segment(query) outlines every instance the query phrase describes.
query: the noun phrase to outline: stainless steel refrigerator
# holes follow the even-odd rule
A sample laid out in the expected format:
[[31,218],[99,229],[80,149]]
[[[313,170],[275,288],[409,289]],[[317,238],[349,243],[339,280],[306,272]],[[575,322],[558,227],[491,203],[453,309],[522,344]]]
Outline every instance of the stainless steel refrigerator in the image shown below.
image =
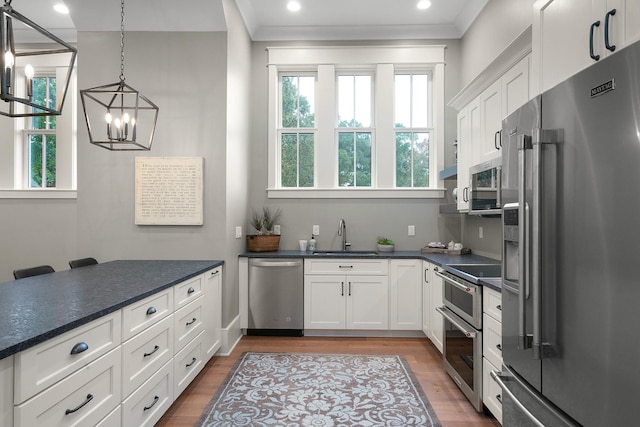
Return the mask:
[[503,121],[503,178],[502,182],[503,214],[503,369],[496,377],[503,387],[503,418],[505,426],[627,426],[640,424],[640,232],[640,44],[636,43],[599,62],[532,100]]

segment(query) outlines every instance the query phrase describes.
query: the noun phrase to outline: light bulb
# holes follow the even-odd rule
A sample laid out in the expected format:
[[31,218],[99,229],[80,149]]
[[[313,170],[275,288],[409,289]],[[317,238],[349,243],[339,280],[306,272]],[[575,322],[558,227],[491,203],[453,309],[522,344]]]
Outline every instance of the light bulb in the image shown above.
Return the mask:
[[293,1],[289,1],[287,5],[287,9],[290,11],[295,12],[299,11],[301,8],[301,6],[299,2],[294,0]]
[[35,71],[34,73],[34,68],[29,64],[28,63],[25,67],[25,75],[29,81],[30,80],[34,77]]
[[7,68],[8,69],[13,67],[14,63],[14,57],[11,51],[7,51],[5,54],[4,58],[5,62],[5,68]]
[[427,0],[422,0],[417,4],[417,8],[422,10],[427,9],[431,6],[431,2]]
[[123,122],[126,124],[128,124],[130,120],[130,117],[128,113],[124,113],[123,118]]
[[112,115],[109,113],[108,112],[105,116],[106,123],[111,124],[112,120]]
[[117,117],[114,121],[114,124],[117,129],[120,129],[121,125],[121,120],[118,118]]
[[134,118],[131,118],[131,122],[132,126],[135,126],[136,122],[135,116]]

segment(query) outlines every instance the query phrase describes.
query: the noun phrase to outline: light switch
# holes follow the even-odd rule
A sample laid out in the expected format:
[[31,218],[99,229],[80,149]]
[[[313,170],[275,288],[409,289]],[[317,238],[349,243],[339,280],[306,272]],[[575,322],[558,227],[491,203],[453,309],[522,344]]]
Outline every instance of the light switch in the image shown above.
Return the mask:
[[276,225],[278,224],[274,225],[274,229],[273,231],[275,235],[280,235],[281,233],[280,225]]
[[235,231],[235,238],[238,239],[242,238],[242,227],[240,226],[236,226]]
[[409,225],[408,228],[408,236],[415,236],[415,225]]
[[313,235],[318,236],[319,234],[319,225],[313,225],[313,230],[312,228],[313,232],[312,230]]

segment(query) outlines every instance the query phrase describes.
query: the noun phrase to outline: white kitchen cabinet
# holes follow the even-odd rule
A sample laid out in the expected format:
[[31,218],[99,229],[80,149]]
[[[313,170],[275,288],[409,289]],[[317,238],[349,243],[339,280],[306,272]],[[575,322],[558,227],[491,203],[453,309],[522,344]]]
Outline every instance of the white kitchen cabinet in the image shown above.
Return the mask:
[[123,401],[122,406],[122,426],[140,426],[138,427],[152,426],[157,422],[171,405],[174,399],[173,386],[173,369],[172,362],[169,361],[157,371],[130,396]]
[[422,311],[423,323],[422,330],[426,337],[430,337],[430,332],[431,317],[430,315],[431,303],[430,286],[431,264],[426,261],[422,261]]
[[389,293],[388,276],[373,276],[345,275],[341,276],[327,275],[305,275],[304,286],[304,329],[366,329],[383,330],[388,329],[388,317]]
[[205,357],[206,361],[210,360],[213,355],[218,351],[221,346],[221,297],[221,279],[223,272],[223,267],[221,266],[205,273],[205,282],[204,320],[205,334],[203,338],[203,344],[205,352]]
[[502,327],[501,322],[502,316],[501,309],[501,294],[485,286],[483,289],[483,403],[488,408],[498,421],[502,422],[501,388],[490,376],[490,371],[500,371],[502,366]]
[[422,330],[422,261],[413,259],[392,259],[390,262],[390,290],[389,297],[390,301],[389,324],[389,329],[394,330]]
[[478,139],[478,135],[480,128],[480,103],[479,98],[472,102],[460,111],[457,117],[458,123],[458,153],[457,176],[457,208],[459,212],[469,212],[470,191],[469,169],[474,163],[474,147]]
[[431,264],[429,280],[430,290],[430,307],[429,311],[430,315],[430,332],[429,337],[432,342],[441,353],[443,352],[444,330],[444,323],[442,315],[436,311],[436,307],[443,307],[443,290],[444,286],[443,279],[435,274],[435,272],[440,270],[440,267]]
[[[480,122],[479,137],[477,141],[474,141],[475,148],[473,162],[472,166],[494,158],[500,156],[498,138],[498,134],[501,129],[503,115],[502,102],[502,81],[499,79],[482,92],[480,96]],[[474,130],[472,125],[472,132],[477,135]]]
[[[542,93],[583,69],[597,62],[592,56],[602,59],[617,52],[625,46],[640,39],[640,29],[637,24],[640,18],[640,3],[636,0],[593,0],[589,2],[582,0],[550,0],[545,2],[535,2],[533,17],[533,68],[535,93]],[[608,49],[604,43],[607,35],[610,47],[615,45],[615,50]],[[608,35],[605,29],[607,18],[609,22]],[[615,15],[610,13],[615,9]]]
[[502,113],[498,130],[501,130],[501,120],[511,114],[530,99],[529,92],[530,81],[529,77],[530,61],[530,55],[527,55],[503,75],[500,80],[502,97],[501,107]]
[[355,329],[386,330],[389,326],[389,260],[337,259],[327,260],[305,259],[304,293],[304,330],[323,329]]
[[13,426],[13,404],[14,382],[14,355],[1,359],[0,360],[0,425],[5,426]]

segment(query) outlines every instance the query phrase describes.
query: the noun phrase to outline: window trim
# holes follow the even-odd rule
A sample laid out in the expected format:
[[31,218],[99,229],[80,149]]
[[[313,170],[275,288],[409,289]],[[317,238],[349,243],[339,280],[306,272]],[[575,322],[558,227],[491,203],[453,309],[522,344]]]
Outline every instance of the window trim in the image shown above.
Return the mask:
[[[443,198],[445,193],[443,181],[439,179],[437,171],[444,167],[444,45],[417,45],[391,46],[304,46],[268,47],[268,179],[267,198]],[[337,144],[335,136],[337,117],[337,107],[335,97],[328,101],[318,98],[317,93],[336,93],[336,75],[341,72],[363,71],[369,68],[374,69],[374,98],[383,99],[393,95],[392,89],[385,88],[381,94],[381,78],[393,78],[397,71],[432,70],[433,104],[432,112],[433,161],[430,188],[395,188],[395,164],[384,165],[383,159],[395,158],[395,144],[385,148],[380,146],[379,141],[389,139],[395,141],[395,128],[393,124],[393,107],[376,105],[374,114],[376,149],[371,158],[377,158],[372,166],[372,177],[377,176],[371,188],[338,188],[337,183],[337,147],[329,154],[318,148],[331,137],[333,146]],[[316,173],[315,188],[281,188],[278,181],[279,169],[277,142],[279,87],[279,75],[283,72],[299,72],[316,71],[318,78],[316,89],[315,109],[318,140],[315,147]],[[380,108],[392,123],[380,123]],[[334,124],[327,130],[326,120]]]

